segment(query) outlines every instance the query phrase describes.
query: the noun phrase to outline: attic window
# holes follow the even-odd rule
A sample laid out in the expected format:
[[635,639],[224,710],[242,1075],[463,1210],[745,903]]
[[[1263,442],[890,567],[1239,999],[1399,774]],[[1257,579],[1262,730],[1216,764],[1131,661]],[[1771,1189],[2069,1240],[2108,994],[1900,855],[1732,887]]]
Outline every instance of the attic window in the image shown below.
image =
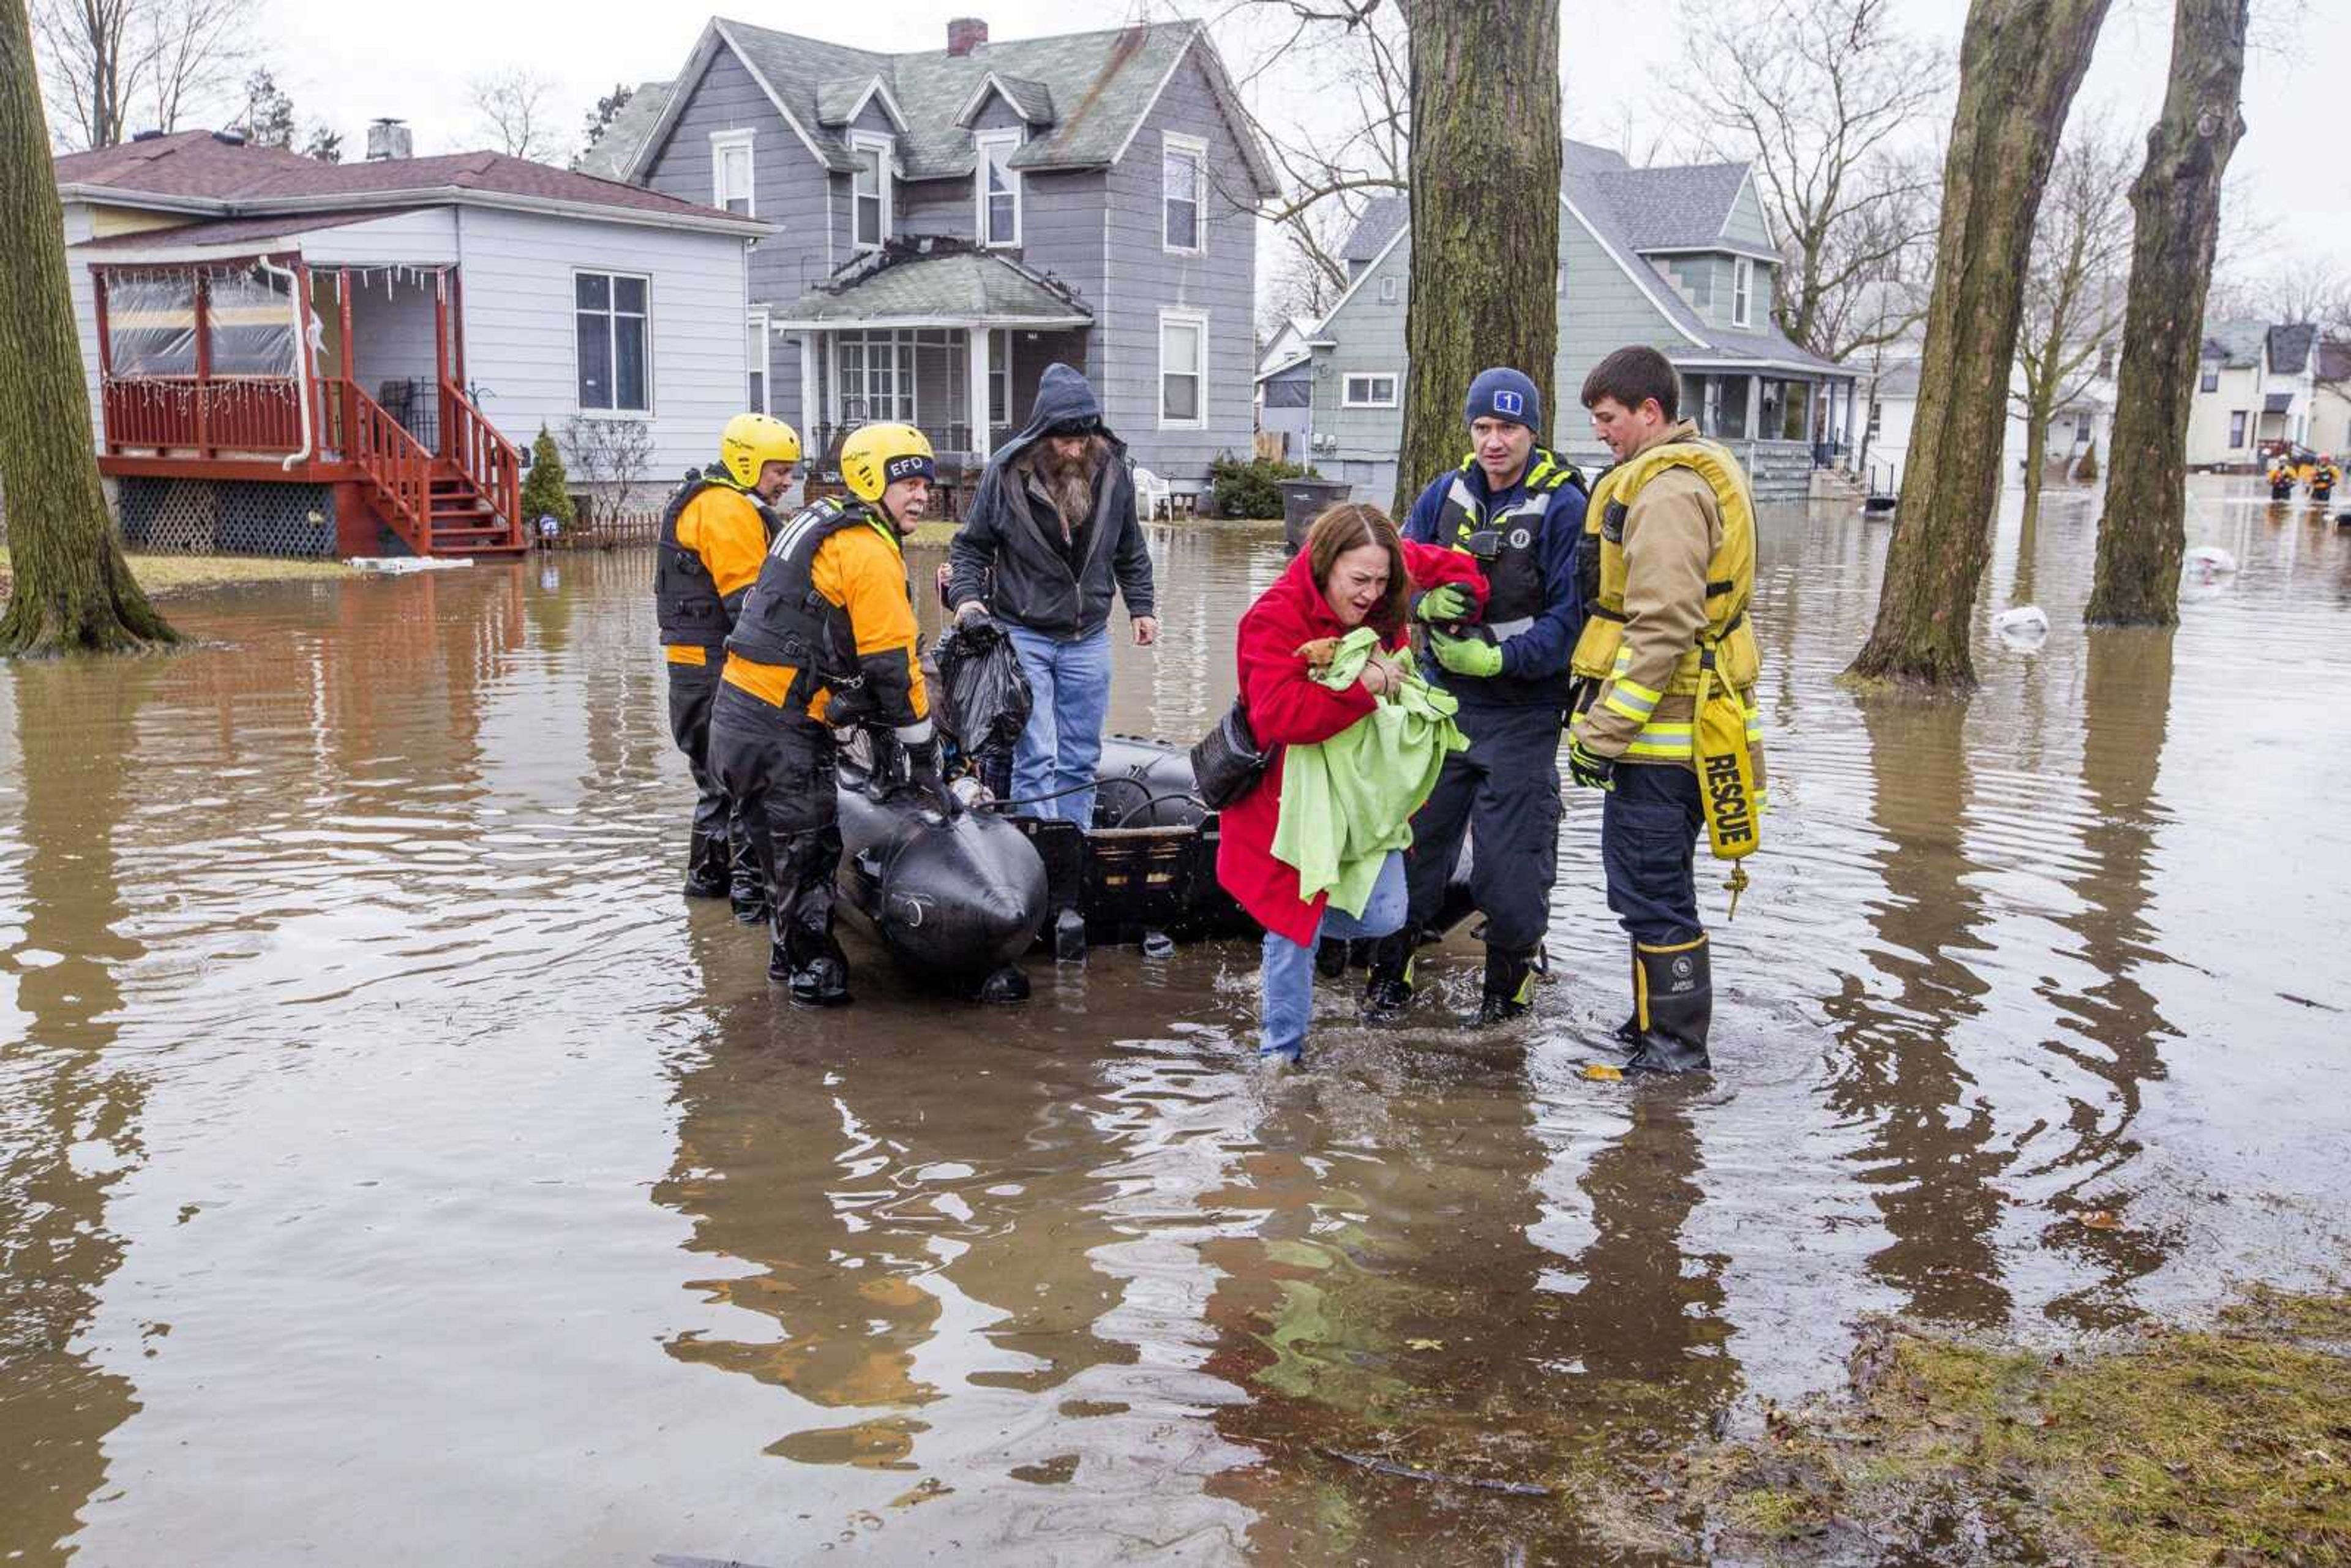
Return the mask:
[[1010,159],[1022,144],[1022,132],[1016,131],[985,132],[976,137],[976,227],[985,246],[1017,246],[1020,242],[1020,185],[1019,174],[1009,167]]
[[2207,393],[2216,392],[2219,389],[2220,369],[2216,363],[2207,361],[2202,368],[2199,387],[2200,392]]
[[713,204],[729,213],[744,215],[753,214],[753,132],[748,129],[712,132]]
[[1202,140],[1168,133],[1163,138],[1163,244],[1165,251],[1197,255],[1205,248],[1202,205],[1206,182],[1207,146]]
[[1731,319],[1734,326],[1746,327],[1750,324],[1751,311],[1753,261],[1747,257],[1734,257]]
[[850,140],[856,168],[852,175],[852,243],[858,249],[878,248],[889,236],[892,225],[891,163],[893,148],[893,139],[874,133],[852,132]]

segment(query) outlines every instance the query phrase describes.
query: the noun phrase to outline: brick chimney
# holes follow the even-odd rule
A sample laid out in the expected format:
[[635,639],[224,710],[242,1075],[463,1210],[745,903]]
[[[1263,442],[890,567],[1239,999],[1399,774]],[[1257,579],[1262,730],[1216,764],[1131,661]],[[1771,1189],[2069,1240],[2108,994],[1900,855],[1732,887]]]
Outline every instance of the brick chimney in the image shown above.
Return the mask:
[[959,17],[947,22],[947,54],[955,58],[971,55],[988,42],[988,26],[984,19],[974,17]]

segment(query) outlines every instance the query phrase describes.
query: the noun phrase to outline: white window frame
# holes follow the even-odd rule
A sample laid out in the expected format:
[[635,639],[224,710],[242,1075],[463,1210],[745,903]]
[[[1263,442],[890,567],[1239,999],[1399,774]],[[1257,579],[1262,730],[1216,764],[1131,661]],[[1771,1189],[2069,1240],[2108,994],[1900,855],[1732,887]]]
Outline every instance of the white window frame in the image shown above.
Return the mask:
[[[1158,346],[1159,373],[1156,383],[1157,428],[1164,430],[1205,430],[1208,423],[1209,313],[1203,311],[1162,308],[1158,313]],[[1200,356],[1193,372],[1198,382],[1197,418],[1187,420],[1168,418],[1165,389],[1169,368],[1166,357],[1166,331],[1170,325],[1190,326],[1196,329]]]
[[1398,279],[1391,274],[1381,278],[1378,298],[1383,302],[1395,302],[1399,294]]
[[[1163,131],[1162,165],[1161,234],[1164,253],[1196,256],[1206,253],[1207,234],[1207,145],[1205,139]],[[1195,172],[1192,204],[1195,211],[1194,233],[1196,243],[1188,247],[1169,243],[1167,220],[1172,201],[1167,176],[1168,164],[1176,159],[1190,162]]]
[[1734,327],[1749,327],[1751,323],[1754,261],[1748,257],[1736,256],[1733,259],[1734,271],[1731,307],[1731,322]]
[[2233,450],[2242,450],[2247,444],[2251,417],[2246,411],[2230,411],[2230,437],[2227,449]]
[[[1007,329],[989,329],[989,370],[985,418],[991,430],[999,424],[1009,426],[1014,424],[1011,370],[1012,331]],[[1004,418],[999,422],[995,415],[997,388],[1000,383],[1003,395]]]
[[[1343,407],[1350,409],[1393,409],[1399,406],[1400,374],[1394,371],[1348,372],[1343,380]],[[1387,394],[1384,399],[1373,395],[1374,384],[1382,380],[1389,382]],[[1364,383],[1364,396],[1357,396],[1358,382]]]
[[[853,428],[843,390],[840,350],[853,343],[858,349],[860,389],[857,397],[866,411],[853,417],[855,424],[898,422],[919,424],[918,387],[914,350],[917,339],[911,329],[872,329],[827,334],[831,359],[829,367],[832,424],[843,428]],[[886,348],[890,375],[889,409],[874,411],[873,355]]]
[[757,404],[749,407],[749,412],[770,414],[775,402],[775,394],[770,314],[767,307],[755,307],[748,314],[747,338],[747,359],[750,340],[756,340],[758,347],[757,365],[747,362],[747,394],[748,391],[747,377],[755,369],[761,376],[761,398]]
[[2199,368],[2199,392],[2209,394],[2217,392],[2220,389],[2220,370],[2217,364],[2207,362]]
[[989,234],[990,197],[988,186],[990,148],[1008,147],[1016,152],[1025,141],[1025,132],[1018,128],[980,132],[975,135],[975,232],[984,248],[1017,248],[1022,244],[1023,183],[1019,172],[1010,167],[1008,154],[1004,170],[1012,211],[1010,237],[998,238]]
[[878,238],[871,243],[858,239],[858,207],[862,198],[858,191],[859,171],[851,172],[851,243],[853,251],[864,252],[880,249],[893,235],[894,225],[893,201],[893,169],[895,138],[883,133],[853,131],[848,139],[852,156],[870,151],[877,154]]
[[713,183],[712,205],[721,211],[729,211],[726,170],[728,153],[739,149],[743,157],[744,183],[741,197],[745,204],[741,215],[756,216],[756,179],[754,159],[755,131],[747,128],[710,132]]
[[[602,267],[576,267],[572,269],[571,313],[573,317],[573,393],[575,413],[588,419],[648,420],[655,416],[655,354],[653,280],[650,275]],[[611,283],[624,278],[641,281],[644,287],[644,406],[641,408],[619,408],[617,328],[613,324],[624,314],[617,308],[617,290],[607,291],[614,302],[605,312],[615,407],[598,408],[582,405],[579,401],[580,378],[578,279],[584,276],[602,277]]]

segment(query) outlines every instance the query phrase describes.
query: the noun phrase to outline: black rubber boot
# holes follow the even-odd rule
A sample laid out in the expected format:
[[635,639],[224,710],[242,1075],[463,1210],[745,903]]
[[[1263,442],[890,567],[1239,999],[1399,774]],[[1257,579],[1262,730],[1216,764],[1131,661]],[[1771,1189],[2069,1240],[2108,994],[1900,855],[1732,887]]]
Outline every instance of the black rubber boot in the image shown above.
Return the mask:
[[696,832],[691,836],[688,862],[683,886],[684,895],[690,898],[725,898],[729,894],[729,847],[726,839]]
[[1533,951],[1501,948],[1489,945],[1479,1021],[1489,1025],[1520,1017],[1531,1010],[1536,973]]
[[1390,1021],[1405,1012],[1414,993],[1414,933],[1409,927],[1379,940],[1374,946],[1362,1011],[1363,1020],[1371,1023]]
[[795,933],[789,948],[771,946],[770,977],[785,981],[792,1004],[809,1008],[831,1008],[849,1004],[853,999],[848,988],[848,962],[844,952],[829,934],[820,938],[809,934]]
[[1636,946],[1636,1019],[1640,1040],[1625,1071],[1664,1074],[1710,1071],[1708,1046],[1711,1009],[1710,964],[1708,938],[1701,936],[1694,942],[1666,946]]
[[1636,999],[1635,1009],[1614,1031],[1614,1041],[1623,1049],[1628,1051],[1636,1051],[1641,1041],[1641,1029],[1637,1009],[1637,998],[1641,993],[1640,960],[1637,944],[1628,943],[1629,988]]
[[735,845],[732,854],[728,894],[734,919],[746,925],[758,925],[768,920],[769,906],[762,873],[748,842]]

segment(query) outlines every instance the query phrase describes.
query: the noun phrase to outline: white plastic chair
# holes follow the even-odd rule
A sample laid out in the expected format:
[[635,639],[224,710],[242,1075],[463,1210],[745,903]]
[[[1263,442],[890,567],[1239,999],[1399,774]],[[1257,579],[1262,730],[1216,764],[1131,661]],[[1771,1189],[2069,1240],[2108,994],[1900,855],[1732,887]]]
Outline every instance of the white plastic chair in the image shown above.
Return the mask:
[[1151,470],[1137,465],[1133,474],[1136,493],[1138,516],[1144,520],[1155,520],[1162,517],[1169,503],[1171,488],[1166,482]]

